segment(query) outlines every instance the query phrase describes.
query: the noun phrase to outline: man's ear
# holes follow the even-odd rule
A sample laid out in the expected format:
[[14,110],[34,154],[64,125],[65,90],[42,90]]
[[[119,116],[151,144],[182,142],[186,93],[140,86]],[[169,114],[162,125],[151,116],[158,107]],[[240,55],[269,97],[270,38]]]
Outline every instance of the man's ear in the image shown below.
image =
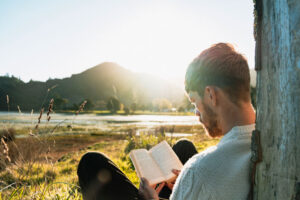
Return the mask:
[[217,92],[216,88],[211,86],[207,86],[205,89],[205,95],[212,106],[216,106],[217,104]]

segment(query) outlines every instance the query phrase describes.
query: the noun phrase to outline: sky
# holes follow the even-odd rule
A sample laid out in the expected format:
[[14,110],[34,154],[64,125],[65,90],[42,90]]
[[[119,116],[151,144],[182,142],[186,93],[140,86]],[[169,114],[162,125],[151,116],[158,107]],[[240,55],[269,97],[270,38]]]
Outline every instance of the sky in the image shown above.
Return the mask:
[[0,76],[7,74],[16,76],[24,81],[35,80],[44,81],[50,78],[64,78],[81,72],[103,62],[114,62],[134,72],[141,72],[155,75],[170,80],[182,80],[188,65],[201,51],[218,42],[228,42],[234,44],[237,49],[247,57],[250,68],[254,68],[254,56],[255,42],[253,36],[253,5],[252,0],[153,0],[149,1],[137,0],[66,0],[62,1],[58,0],[0,0]]

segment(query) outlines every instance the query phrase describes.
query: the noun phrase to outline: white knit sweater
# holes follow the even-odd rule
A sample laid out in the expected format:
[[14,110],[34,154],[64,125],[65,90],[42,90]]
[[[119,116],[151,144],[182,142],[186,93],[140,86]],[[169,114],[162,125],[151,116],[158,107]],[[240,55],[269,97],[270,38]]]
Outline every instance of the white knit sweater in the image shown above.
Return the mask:
[[217,146],[213,146],[202,152],[192,157],[184,166],[174,186],[170,199],[173,200],[197,200],[195,199],[204,200],[246,200],[250,189],[249,169],[251,152],[250,148],[251,142],[251,133],[255,128],[255,124],[242,126],[237,126],[231,129],[221,140]]

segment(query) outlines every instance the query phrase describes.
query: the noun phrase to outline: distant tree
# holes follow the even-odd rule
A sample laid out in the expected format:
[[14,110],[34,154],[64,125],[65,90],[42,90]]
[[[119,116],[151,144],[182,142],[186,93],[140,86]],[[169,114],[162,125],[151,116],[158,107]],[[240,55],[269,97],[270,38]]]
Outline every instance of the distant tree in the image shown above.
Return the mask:
[[145,106],[146,111],[147,110],[152,111],[154,110],[153,105],[151,102],[149,103]]
[[115,97],[110,97],[107,102],[107,109],[113,114],[115,114],[119,109],[120,111],[121,104],[119,100]]
[[78,110],[78,109],[80,105],[78,105],[75,103],[73,103],[72,106],[71,106],[67,109],[74,110]]
[[128,107],[124,107],[124,111],[125,115],[129,115],[130,113],[130,109]]
[[161,109],[163,110],[167,110],[165,109],[170,110],[172,107],[172,103],[167,99],[162,99]]
[[184,107],[180,106],[178,108],[178,112],[184,112],[185,111]]
[[137,100],[138,102],[137,97],[137,92],[134,90],[132,90],[132,103],[130,107],[131,111],[131,113],[134,113],[137,109]]
[[62,98],[58,95],[52,99],[54,99],[54,109],[57,110],[61,110],[66,109],[66,106],[69,101],[67,100],[69,99],[63,98]]
[[107,102],[103,100],[97,100],[99,101],[95,101],[94,105],[95,103],[95,108],[93,109],[100,110],[106,110],[107,108]]
[[153,104],[153,108],[157,111],[170,110],[172,107],[172,103],[168,100],[164,98],[156,98],[158,99],[154,99],[152,103]]
[[193,103],[192,105],[189,99],[185,94],[183,98],[182,107],[187,111],[188,111],[192,109],[194,109]]
[[123,103],[120,103],[120,107],[119,110],[123,111],[125,106],[124,105]]
[[147,106],[143,104],[144,105],[140,105],[139,108],[140,110],[145,111],[147,108]]
[[85,109],[88,110],[92,110],[95,106],[95,105],[92,100],[88,99],[86,99],[87,103],[86,102]]
[[137,109],[137,103],[132,103],[130,107],[131,109],[131,113],[134,113]]

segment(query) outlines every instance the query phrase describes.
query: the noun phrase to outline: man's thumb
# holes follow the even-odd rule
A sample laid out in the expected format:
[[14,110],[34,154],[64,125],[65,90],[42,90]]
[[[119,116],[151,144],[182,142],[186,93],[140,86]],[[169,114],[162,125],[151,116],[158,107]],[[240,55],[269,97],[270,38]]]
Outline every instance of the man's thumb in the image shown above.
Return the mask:
[[147,186],[148,184],[149,186],[149,183],[147,179],[143,177],[142,176],[140,185],[143,187]]

